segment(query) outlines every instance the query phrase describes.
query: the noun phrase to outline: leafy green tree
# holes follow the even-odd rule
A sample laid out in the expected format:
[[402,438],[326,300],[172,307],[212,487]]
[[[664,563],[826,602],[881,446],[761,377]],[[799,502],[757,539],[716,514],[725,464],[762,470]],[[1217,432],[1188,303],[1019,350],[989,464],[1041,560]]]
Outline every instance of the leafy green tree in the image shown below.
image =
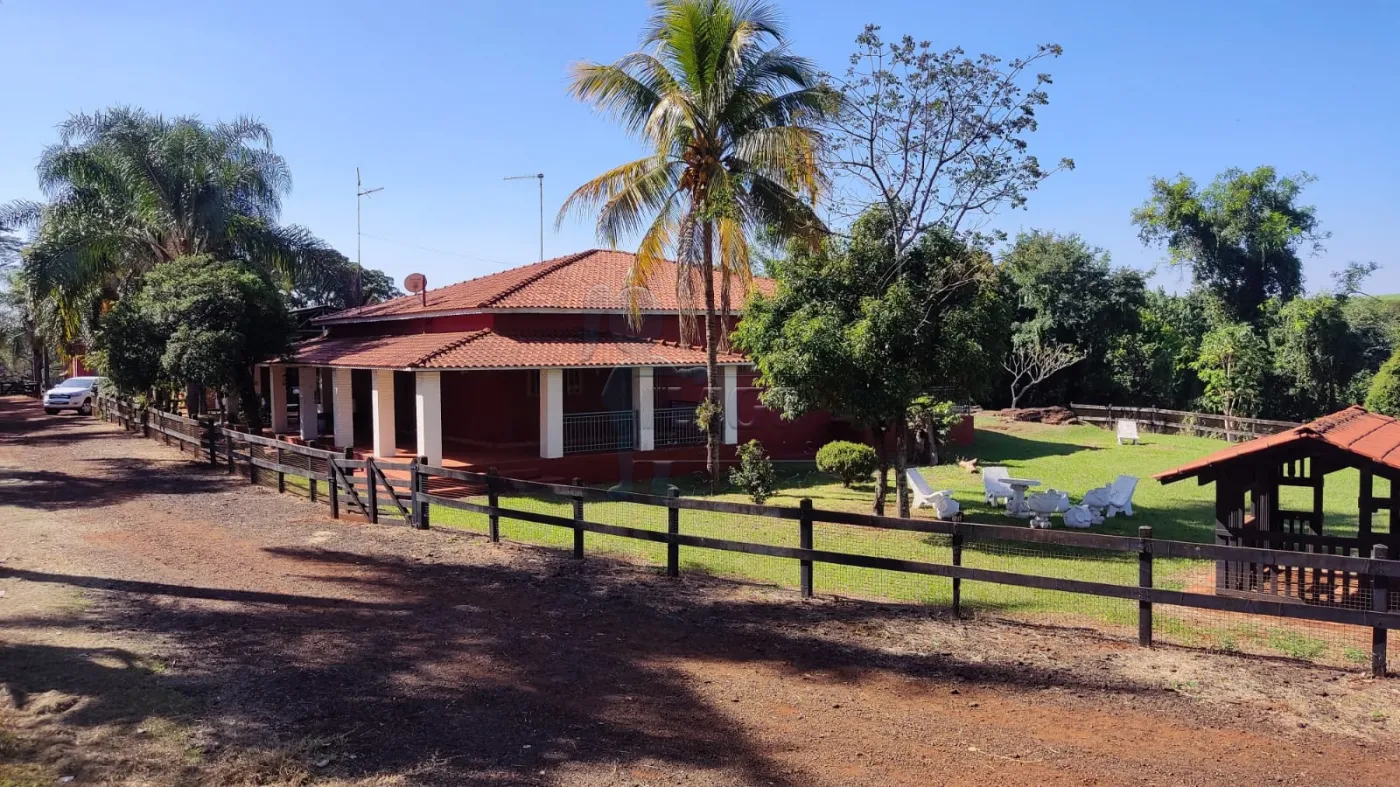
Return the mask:
[[1279,385],[1273,386],[1264,407],[1271,416],[1305,421],[1332,412],[1349,403],[1351,381],[1357,374],[1367,370],[1366,353],[1362,338],[1353,328],[1345,315],[1346,296],[1323,294],[1306,298],[1297,298],[1281,304],[1271,303],[1268,313],[1268,340],[1272,362],[1272,375]]
[[[829,411],[868,427],[880,465],[873,510],[884,513],[890,464],[885,435],[895,432],[896,485],[900,492],[901,513],[907,513],[908,494],[903,472],[907,457],[907,412],[912,402],[932,388],[991,376],[986,366],[996,364],[1005,348],[1005,332],[975,337],[954,335],[965,327],[985,324],[985,318],[959,314],[994,308],[998,301],[983,290],[995,289],[996,271],[987,255],[958,242],[945,233],[927,233],[896,268],[888,214],[874,208],[854,223],[849,238],[831,237],[816,250],[795,243],[787,259],[774,268],[779,287],[773,297],[753,297],[735,334],[736,345],[752,359],[759,371],[763,403],[792,418],[810,411]],[[959,348],[980,340],[981,351],[955,356],[946,353],[943,343]]]
[[226,392],[229,398],[229,413],[241,412],[244,423],[255,429],[260,426],[252,376],[253,364],[287,352],[294,327],[280,294],[263,273],[236,262],[218,262],[206,257],[187,257],[162,265],[147,274],[139,291],[116,304],[102,319],[97,343],[105,373],[125,393],[146,393],[155,388],[200,385]]
[[[672,252],[682,269],[677,296],[704,315],[703,338],[707,353],[706,401],[716,404],[719,381],[717,357],[736,288],[743,292],[752,276],[748,237],[766,227],[783,236],[818,236],[823,227],[810,206],[822,189],[822,176],[817,163],[822,136],[811,126],[833,103],[811,63],[787,50],[777,13],[768,3],[745,0],[657,0],[642,37],[643,48],[609,65],[588,62],[575,64],[570,89],[574,96],[617,118],[651,150],[644,157],[609,170],[575,190],[560,209],[559,220],[572,210],[597,210],[597,235],[613,248],[626,236],[641,232],[635,265],[630,274],[632,319],[640,321],[641,293]],[[713,485],[718,477],[719,429],[708,429],[707,468]]]
[[1140,312],[1140,330],[1135,333],[1119,336],[1111,351],[1114,387],[1118,395],[1133,403],[1188,410],[1201,393],[1201,382],[1192,365],[1197,357],[1202,337],[1212,326],[1207,296],[1197,289],[1178,296],[1159,288],[1145,292],[1145,303]]
[[16,202],[0,208],[0,223],[29,227],[37,233],[25,256],[24,273],[36,296],[53,298],[64,318],[65,339],[71,340],[96,323],[107,303],[139,288],[142,275],[159,265],[185,256],[204,255],[251,264],[288,290],[317,277],[327,248],[302,227],[277,225],[282,196],[291,188],[290,174],[284,159],[273,151],[270,132],[262,123],[246,118],[209,125],[193,117],[168,118],[121,106],[91,114],[75,115],[60,125],[60,141],[43,152],[38,167],[39,182],[49,202]]
[[1400,418],[1400,352],[1399,352],[1387,360],[1375,374],[1365,399],[1365,407],[1371,411]]
[[386,301],[404,295],[395,282],[389,275],[378,269],[363,269],[359,271],[359,298],[356,297],[356,281],[357,266],[342,254],[333,250],[327,250],[321,263],[319,273],[300,284],[291,294],[291,301],[294,306],[324,306],[340,310]]
[[1218,297],[1227,308],[1232,320],[1255,324],[1260,320],[1259,309],[1271,296],[1289,301],[1303,290],[1301,251],[1318,251],[1328,234],[1319,231],[1314,207],[1297,205],[1302,189],[1314,179],[1305,173],[1292,177],[1280,177],[1272,167],[1262,166],[1250,172],[1232,168],[1222,173],[1204,190],[1183,174],[1173,181],[1159,178],[1153,181],[1151,198],[1132,215],[1144,244],[1165,244],[1174,263],[1190,265],[1196,282]]
[[1205,386],[1200,400],[1205,407],[1219,411],[1228,419],[1253,415],[1259,407],[1268,366],[1267,347],[1248,323],[1225,323],[1214,328],[1203,336],[1199,355],[1193,365]]
[[1037,347],[1071,346],[1081,358],[1073,375],[1060,375],[1051,389],[1051,399],[1058,401],[1106,400],[1114,397],[1114,350],[1141,330],[1141,315],[1146,302],[1146,284],[1141,272],[1126,268],[1112,269],[1108,252],[1087,244],[1080,236],[1034,231],[1020,234],[1011,249],[1003,255],[1002,267],[1015,289],[1018,307],[1014,337],[1018,345]]

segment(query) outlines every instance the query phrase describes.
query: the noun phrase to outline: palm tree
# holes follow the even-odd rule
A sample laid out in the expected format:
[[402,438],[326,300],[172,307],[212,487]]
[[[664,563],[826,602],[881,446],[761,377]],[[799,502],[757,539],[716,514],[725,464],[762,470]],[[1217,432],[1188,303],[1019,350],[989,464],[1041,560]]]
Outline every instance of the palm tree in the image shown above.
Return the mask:
[[822,138],[812,125],[833,107],[832,92],[821,85],[813,65],[787,51],[776,12],[767,3],[732,0],[655,0],[653,14],[644,31],[641,49],[609,65],[587,62],[575,63],[570,90],[575,97],[615,116],[650,149],[647,155],[606,172],[578,188],[561,207],[559,222],[571,210],[597,210],[597,235],[612,248],[625,236],[642,233],[634,265],[630,272],[629,308],[634,326],[641,321],[639,296],[672,253],[682,270],[675,285],[682,305],[683,336],[692,336],[697,283],[703,311],[707,369],[706,403],[700,412],[708,434],[707,465],[712,485],[716,482],[719,440],[717,355],[731,308],[731,287],[745,291],[752,277],[747,236],[763,227],[782,235],[816,237],[825,230],[811,207],[824,184],[817,161]]
[[290,290],[298,280],[316,276],[326,247],[302,227],[277,225],[282,196],[291,188],[290,174],[283,158],[272,150],[270,133],[264,124],[245,118],[208,125],[192,117],[165,118],[123,107],[74,116],[59,126],[60,142],[43,151],[38,168],[39,183],[49,202],[15,202],[0,208],[0,225],[28,227],[35,233],[24,258],[24,277],[36,296],[53,298],[64,320],[64,340],[72,341],[100,315],[103,303],[122,296],[149,268],[186,255],[209,254],[218,259],[240,259],[264,269]]

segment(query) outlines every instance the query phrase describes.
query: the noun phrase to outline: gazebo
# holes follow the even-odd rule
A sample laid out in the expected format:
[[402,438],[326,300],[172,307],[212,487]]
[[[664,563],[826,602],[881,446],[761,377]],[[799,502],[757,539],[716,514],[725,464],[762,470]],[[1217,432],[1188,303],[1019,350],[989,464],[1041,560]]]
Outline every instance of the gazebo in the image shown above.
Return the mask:
[[[1306,552],[1369,557],[1375,544],[1386,544],[1391,556],[1400,555],[1400,421],[1354,406],[1289,430],[1225,448],[1206,457],[1154,476],[1163,485],[1194,477],[1201,484],[1215,483],[1215,531],[1218,544]],[[1353,573],[1218,560],[1216,568],[1216,594],[1298,601],[1305,603],[1353,606],[1370,590],[1364,578]],[[1324,484],[1327,475],[1346,468],[1356,468],[1360,476],[1355,527],[1324,527]],[[1279,491],[1286,486],[1312,490],[1310,507],[1283,508]],[[1375,496],[1375,481],[1379,477],[1389,482],[1387,497]],[[1379,530],[1375,515],[1385,510],[1390,516]]]

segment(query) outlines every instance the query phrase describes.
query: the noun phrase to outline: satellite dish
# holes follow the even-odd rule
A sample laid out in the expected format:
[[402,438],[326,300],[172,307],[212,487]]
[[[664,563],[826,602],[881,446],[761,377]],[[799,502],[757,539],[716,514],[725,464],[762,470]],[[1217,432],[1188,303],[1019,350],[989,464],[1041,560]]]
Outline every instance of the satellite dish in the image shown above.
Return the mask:
[[404,288],[410,293],[421,294],[422,305],[426,306],[426,277],[420,273],[411,273],[404,279]]

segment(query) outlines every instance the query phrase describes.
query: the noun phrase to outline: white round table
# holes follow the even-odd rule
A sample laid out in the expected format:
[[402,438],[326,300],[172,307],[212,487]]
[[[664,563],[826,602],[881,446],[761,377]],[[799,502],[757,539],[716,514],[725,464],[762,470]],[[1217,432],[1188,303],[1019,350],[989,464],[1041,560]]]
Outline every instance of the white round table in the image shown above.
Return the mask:
[[1039,486],[1042,482],[1038,480],[1017,478],[1007,478],[1002,480],[1012,491],[1012,495],[1008,498],[1007,505],[1008,514],[1015,517],[1024,518],[1032,517],[1033,513],[1025,501],[1025,493],[1032,487]]

